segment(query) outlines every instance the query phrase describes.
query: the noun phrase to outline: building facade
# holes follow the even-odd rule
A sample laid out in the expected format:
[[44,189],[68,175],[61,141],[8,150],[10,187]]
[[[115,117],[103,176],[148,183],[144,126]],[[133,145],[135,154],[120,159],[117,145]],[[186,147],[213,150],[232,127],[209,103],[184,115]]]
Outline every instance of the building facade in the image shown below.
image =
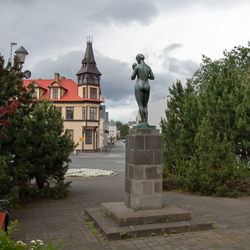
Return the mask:
[[148,103],[148,123],[151,125],[155,125],[156,127],[157,130],[158,128],[161,132],[160,121],[161,123],[161,118],[165,118],[166,120],[166,114],[165,112],[167,108],[167,103],[168,97],[167,97],[151,103]]
[[109,137],[109,138],[112,137],[116,140],[117,138],[117,127],[115,122],[112,121],[108,123]]
[[82,66],[77,73],[77,83],[70,79],[65,79],[65,77],[60,77],[59,73],[55,73],[54,79],[23,80],[24,86],[29,87],[32,82],[34,83],[35,87],[34,98],[41,99],[46,98],[52,101],[55,106],[61,111],[64,122],[64,129],[69,131],[75,143],[79,143],[76,149],[77,151],[96,150],[100,148],[99,141],[100,104],[103,102],[100,99],[101,92],[100,85],[100,78],[101,74],[96,65],[92,45],[92,41],[88,40],[84,58],[82,61]]
[[100,133],[100,141],[99,143],[100,147],[104,147],[107,146],[109,137],[108,122],[109,124],[108,112],[106,112],[106,107],[105,105],[101,105],[100,116],[100,125],[99,129]]

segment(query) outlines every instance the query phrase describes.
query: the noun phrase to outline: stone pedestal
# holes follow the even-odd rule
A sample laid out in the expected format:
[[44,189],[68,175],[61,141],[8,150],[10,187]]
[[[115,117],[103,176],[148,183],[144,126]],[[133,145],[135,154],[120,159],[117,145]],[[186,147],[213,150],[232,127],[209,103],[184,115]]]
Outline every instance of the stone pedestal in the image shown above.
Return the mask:
[[153,129],[131,129],[128,136],[126,138],[126,159],[125,182],[125,202],[126,206],[134,211],[143,210],[162,209],[162,173],[163,151],[163,137],[159,134],[159,130]]
[[172,204],[162,204],[162,173],[163,151],[163,139],[158,130],[150,128],[145,128],[145,124],[143,128],[139,126],[135,129],[131,129],[126,139],[126,159],[125,182],[125,202],[116,202],[102,203],[100,208],[85,208],[85,214],[90,220],[95,221],[95,227],[109,240],[116,240],[130,238],[148,237],[153,234],[160,235],[170,234],[174,232],[179,233],[212,229],[212,223],[208,222],[200,222],[200,220],[194,219],[191,222],[191,213]]

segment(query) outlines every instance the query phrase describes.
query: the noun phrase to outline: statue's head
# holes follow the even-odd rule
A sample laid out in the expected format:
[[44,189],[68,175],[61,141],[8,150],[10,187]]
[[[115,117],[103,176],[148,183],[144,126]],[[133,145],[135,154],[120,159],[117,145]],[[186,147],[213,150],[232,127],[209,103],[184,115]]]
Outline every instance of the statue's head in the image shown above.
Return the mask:
[[138,54],[136,57],[137,62],[140,63],[140,61],[145,59],[144,55],[142,54]]

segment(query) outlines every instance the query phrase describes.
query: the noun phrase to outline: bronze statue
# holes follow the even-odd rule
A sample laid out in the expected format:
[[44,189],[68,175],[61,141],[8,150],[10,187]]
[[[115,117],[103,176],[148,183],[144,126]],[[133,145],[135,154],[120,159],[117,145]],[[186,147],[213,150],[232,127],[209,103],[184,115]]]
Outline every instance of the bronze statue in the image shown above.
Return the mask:
[[136,60],[138,64],[138,66],[135,62],[132,66],[133,70],[132,76],[131,74],[131,78],[133,81],[137,75],[137,79],[135,87],[135,96],[139,107],[139,111],[142,121],[141,125],[148,125],[148,115],[147,104],[149,99],[150,93],[150,86],[148,80],[149,79],[154,80],[154,75],[150,67],[144,61],[145,58],[143,54],[139,54],[136,56]]

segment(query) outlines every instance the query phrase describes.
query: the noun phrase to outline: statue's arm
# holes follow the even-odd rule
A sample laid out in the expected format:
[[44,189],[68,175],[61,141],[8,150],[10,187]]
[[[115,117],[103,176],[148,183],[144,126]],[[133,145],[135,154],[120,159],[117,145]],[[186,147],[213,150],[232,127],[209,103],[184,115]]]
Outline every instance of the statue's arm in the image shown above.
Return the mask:
[[149,74],[148,78],[152,80],[156,79],[155,78],[153,73],[150,67]]
[[138,67],[135,67],[133,72],[131,76],[131,79],[134,80],[137,74],[138,69],[136,68]]

